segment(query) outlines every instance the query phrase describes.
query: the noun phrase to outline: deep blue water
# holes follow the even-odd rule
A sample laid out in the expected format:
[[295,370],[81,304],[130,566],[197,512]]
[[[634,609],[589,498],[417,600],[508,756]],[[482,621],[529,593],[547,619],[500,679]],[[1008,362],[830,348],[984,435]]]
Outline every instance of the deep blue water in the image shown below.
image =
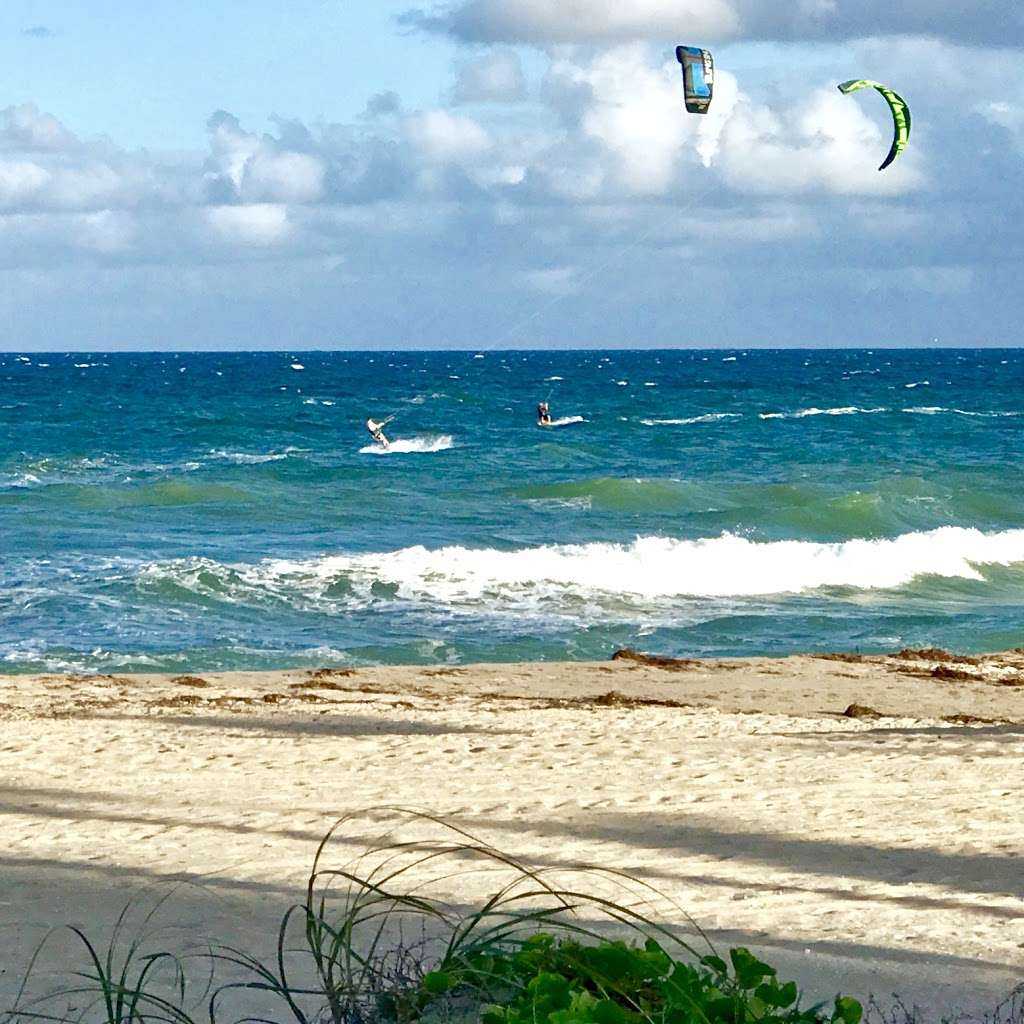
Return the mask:
[[[738,654],[934,645],[981,651],[1024,644],[1024,353],[1013,351],[880,351],[348,353],[0,355],[0,670],[190,670],[345,663],[604,658],[622,644],[676,654]],[[396,416],[386,429],[400,451],[375,454],[362,422],[368,416]],[[535,403],[548,397],[554,417],[583,416],[586,421],[553,430],[535,426]]]

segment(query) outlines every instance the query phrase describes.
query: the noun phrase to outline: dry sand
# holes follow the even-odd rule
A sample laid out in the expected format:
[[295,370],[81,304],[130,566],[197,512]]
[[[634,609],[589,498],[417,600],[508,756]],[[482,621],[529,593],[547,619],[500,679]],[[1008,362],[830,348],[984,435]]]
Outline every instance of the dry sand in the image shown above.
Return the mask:
[[[0,1010],[9,1003],[30,951],[49,927],[74,923],[102,937],[125,900],[144,885],[163,893],[178,879],[202,884],[178,887],[160,912],[171,932],[189,941],[207,936],[257,949],[290,903],[299,900],[317,842],[339,815],[393,804],[429,810],[540,866],[598,863],[631,871],[669,893],[721,944],[748,944],[815,995],[899,993],[929,1008],[989,1009],[1024,977],[1024,828],[1020,741],[1024,728],[1024,654],[1012,653],[968,662],[933,657],[740,659],[656,667],[633,662],[206,674],[201,676],[0,676]],[[51,986],[67,964],[60,939],[42,959],[38,984]],[[881,717],[844,717],[853,704],[874,709]],[[454,897],[473,899],[472,883],[462,880]]]

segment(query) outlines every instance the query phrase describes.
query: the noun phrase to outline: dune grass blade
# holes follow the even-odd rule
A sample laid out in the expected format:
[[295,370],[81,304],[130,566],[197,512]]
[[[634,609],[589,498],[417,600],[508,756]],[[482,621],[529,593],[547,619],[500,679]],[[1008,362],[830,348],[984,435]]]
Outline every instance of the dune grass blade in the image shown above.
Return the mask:
[[[78,983],[47,996],[25,1002],[27,987],[44,946],[57,932],[51,932],[36,949],[22,982],[15,1007],[8,1016],[12,1020],[67,1020],[69,1015],[47,1012],[46,1005],[73,997],[91,999],[78,1015],[82,1020],[96,1007],[101,1007],[103,1024],[141,1024],[147,1022],[174,1024],[195,1024],[191,1015],[184,1008],[187,986],[187,976],[181,958],[169,952],[142,953],[143,931],[136,935],[122,953],[118,953],[135,901],[131,899],[121,908],[103,955],[84,930],[71,925],[66,929],[76,937],[84,951],[89,969],[71,972]],[[139,926],[140,930],[147,928],[172,894],[168,892],[147,911]],[[158,981],[155,974],[164,966],[171,967],[172,979],[169,985]],[[158,993],[158,987],[169,988],[172,999]]]

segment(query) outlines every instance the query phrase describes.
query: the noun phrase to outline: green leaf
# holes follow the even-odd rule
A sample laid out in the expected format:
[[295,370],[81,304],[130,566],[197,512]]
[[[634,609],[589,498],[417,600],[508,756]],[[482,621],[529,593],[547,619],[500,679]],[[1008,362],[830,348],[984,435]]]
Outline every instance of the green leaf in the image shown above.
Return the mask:
[[444,971],[433,971],[426,974],[423,979],[423,987],[426,992],[431,995],[441,995],[446,993],[455,987],[455,977],[451,973]]
[[[717,998],[709,998],[704,1007],[704,1014],[709,1021],[723,1022],[723,1024],[738,1024],[742,1017],[737,1020],[736,1003],[734,999],[716,993]],[[709,996],[715,990],[709,990]]]
[[831,1020],[835,1024],[860,1024],[863,1014],[863,1007],[858,1001],[850,997],[837,996],[835,1003],[835,1008]]
[[760,985],[754,990],[754,995],[768,1006],[773,1008],[780,1009],[788,1007],[795,1003],[798,997],[798,990],[796,984],[791,982],[781,986],[773,977]]
[[634,951],[629,950],[624,944],[609,943],[580,952],[585,964],[605,982],[615,984],[627,978],[639,965],[642,973],[642,964]]
[[782,1008],[786,1008],[792,1006],[797,1002],[799,995],[799,991],[795,982],[790,981],[779,988],[777,999],[775,1006]]
[[533,1001],[538,1014],[547,1014],[555,1010],[566,1009],[571,1003],[570,983],[562,976],[550,973],[541,973],[531,980],[528,986],[528,992]]
[[725,961],[717,956],[710,955],[703,957],[700,961],[702,965],[706,966],[717,973],[723,975],[727,974],[728,969]]
[[745,990],[752,990],[764,979],[776,975],[776,970],[759,960],[744,947],[740,947],[729,950],[738,985]]
[[601,999],[596,1002],[591,1010],[591,1018],[594,1024],[625,1024],[626,1015],[623,1009],[616,1003],[608,999]]

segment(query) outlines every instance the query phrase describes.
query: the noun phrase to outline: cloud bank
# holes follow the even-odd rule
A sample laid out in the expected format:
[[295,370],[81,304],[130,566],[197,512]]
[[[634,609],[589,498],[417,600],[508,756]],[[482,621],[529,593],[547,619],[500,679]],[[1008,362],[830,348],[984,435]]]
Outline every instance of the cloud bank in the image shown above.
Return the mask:
[[[1024,210],[1024,98],[1014,51],[962,46],[916,37],[852,43],[848,61],[899,81],[916,114],[912,145],[885,174],[874,169],[888,148],[892,122],[875,95],[840,96],[832,78],[816,72],[780,80],[774,68],[740,74],[720,60],[712,113],[696,118],[683,111],[678,64],[663,49],[637,40],[597,46],[557,45],[529,67],[507,46],[469,47],[458,59],[436,105],[411,110],[395,92],[375,94],[351,124],[277,119],[262,133],[223,109],[208,117],[204,152],[156,155],[81,136],[55,114],[26,103],[0,109],[0,265],[11,285],[0,297],[12,344],[54,348],[110,344],[189,346],[632,344],[866,344],[1018,340],[1023,300],[1016,298],[1024,251],[1015,226]],[[481,2],[430,18],[497,17],[549,40],[588,11],[605,9],[619,36],[654,31],[681,9],[650,0],[618,13],[594,0],[562,6]],[[980,69],[970,95],[958,93],[935,71],[946,62]],[[756,5],[724,0],[720,7],[701,2],[701,17],[750,21]],[[854,17],[837,1],[805,4],[789,18]],[[789,43],[780,51],[799,62],[813,53]],[[936,9],[921,0],[898,17]]]
[[915,35],[931,36],[956,42],[1024,46],[1024,10],[1006,0],[975,0],[967,4],[953,4],[945,0],[902,0],[897,5],[885,0],[794,0],[790,4],[769,0],[632,0],[628,4],[612,0],[464,0],[411,10],[402,17],[405,25],[447,34],[463,41],[477,43],[524,43],[544,46],[561,43],[617,43],[626,40],[701,40],[709,43],[733,40],[774,40],[797,41],[845,40],[876,36]]

